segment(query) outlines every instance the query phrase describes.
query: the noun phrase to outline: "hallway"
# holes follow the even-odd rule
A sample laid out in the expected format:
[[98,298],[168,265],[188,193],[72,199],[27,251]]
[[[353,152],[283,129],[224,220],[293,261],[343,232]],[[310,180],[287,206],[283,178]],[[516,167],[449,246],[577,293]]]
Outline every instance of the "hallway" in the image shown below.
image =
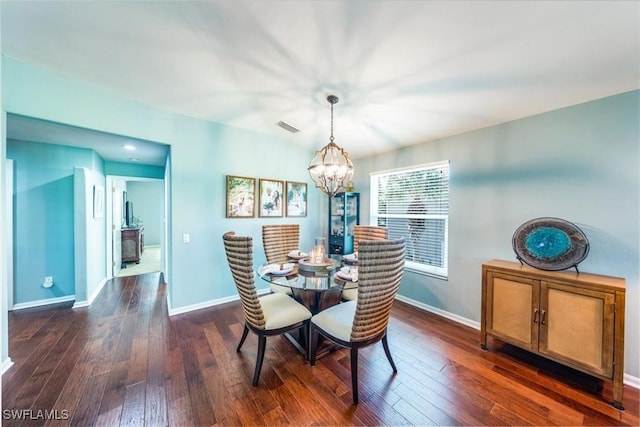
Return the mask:
[[161,250],[160,246],[145,246],[141,256],[139,265],[133,262],[126,263],[126,268],[122,268],[118,273],[117,277],[125,277],[138,275],[142,274],[160,272],[161,270]]

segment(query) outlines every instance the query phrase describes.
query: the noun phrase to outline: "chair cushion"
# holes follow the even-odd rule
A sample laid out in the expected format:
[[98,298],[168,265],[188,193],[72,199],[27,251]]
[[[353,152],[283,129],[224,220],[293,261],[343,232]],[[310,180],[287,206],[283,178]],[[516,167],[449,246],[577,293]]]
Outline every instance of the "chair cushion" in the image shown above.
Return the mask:
[[320,312],[311,318],[311,322],[334,337],[343,341],[350,341],[352,329],[353,321],[355,314],[357,305],[356,301],[349,301],[344,303],[338,304]]
[[264,315],[265,321],[265,329],[269,330],[282,328],[311,318],[311,312],[305,307],[284,293],[274,293],[263,296],[259,298]]
[[[277,277],[272,279],[270,283],[270,288],[271,292],[276,293],[284,293],[288,295],[292,295],[291,287],[287,286],[287,278],[283,276],[284,277]],[[261,278],[263,276],[257,275]]]
[[358,293],[358,289],[356,288],[352,288],[350,289],[345,289],[343,290],[341,295],[343,299],[351,301],[356,301],[357,299]]
[[276,282],[271,282],[270,284],[270,288],[273,293],[282,293],[288,295],[292,295],[292,291],[290,287],[280,284]]

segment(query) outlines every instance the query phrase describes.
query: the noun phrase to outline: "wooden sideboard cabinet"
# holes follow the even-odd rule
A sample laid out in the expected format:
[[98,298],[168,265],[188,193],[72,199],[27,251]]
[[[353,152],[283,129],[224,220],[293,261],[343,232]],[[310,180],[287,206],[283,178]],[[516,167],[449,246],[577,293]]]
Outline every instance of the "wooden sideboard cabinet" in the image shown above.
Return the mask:
[[131,262],[139,263],[142,254],[144,250],[144,227],[137,228],[126,228],[121,230],[121,249],[122,263]]
[[625,289],[625,280],[621,278],[569,271],[560,272],[539,270],[516,262],[493,260],[482,265],[481,347],[487,349],[487,335],[527,350],[588,374],[613,382],[613,407],[622,410],[624,359]]

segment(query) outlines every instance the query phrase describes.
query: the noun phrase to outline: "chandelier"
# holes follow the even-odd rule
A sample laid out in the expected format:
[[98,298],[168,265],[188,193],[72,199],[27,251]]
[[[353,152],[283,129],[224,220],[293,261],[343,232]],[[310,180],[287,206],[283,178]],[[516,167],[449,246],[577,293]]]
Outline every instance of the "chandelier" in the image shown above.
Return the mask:
[[333,105],[337,103],[339,99],[333,95],[328,95],[327,100],[331,105],[331,131],[329,143],[318,151],[316,151],[315,156],[310,163],[308,169],[310,175],[316,186],[330,197],[334,196],[350,182],[353,175],[354,166],[348,155],[344,150],[334,143],[333,128]]

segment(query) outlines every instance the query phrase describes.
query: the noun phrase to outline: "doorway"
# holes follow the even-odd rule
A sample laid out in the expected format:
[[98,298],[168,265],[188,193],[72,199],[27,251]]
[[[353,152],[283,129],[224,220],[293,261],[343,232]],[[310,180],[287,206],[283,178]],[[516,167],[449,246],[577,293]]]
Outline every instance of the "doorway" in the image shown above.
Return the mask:
[[[164,264],[166,250],[165,221],[166,203],[165,199],[166,183],[164,179],[112,176],[107,176],[107,188],[111,188],[111,197],[109,202],[111,215],[110,224],[107,228],[108,253],[107,260],[107,270],[110,274],[110,278],[129,276],[148,273],[165,271]],[[127,222],[127,212],[132,216]]]

